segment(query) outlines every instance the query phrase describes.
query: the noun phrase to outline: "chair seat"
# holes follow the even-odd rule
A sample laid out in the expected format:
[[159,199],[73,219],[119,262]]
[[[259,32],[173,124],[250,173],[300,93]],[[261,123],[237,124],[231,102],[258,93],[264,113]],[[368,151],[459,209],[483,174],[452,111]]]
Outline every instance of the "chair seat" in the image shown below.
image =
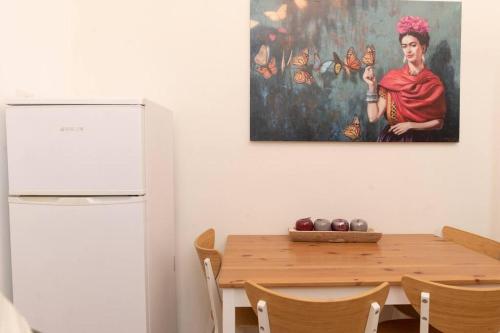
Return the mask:
[[[392,320],[384,322],[379,324],[377,332],[380,333],[419,333],[420,329],[420,319],[404,319],[402,320]],[[429,328],[429,333],[442,333],[431,326]]]
[[258,321],[257,317],[252,308],[248,307],[237,307],[235,313],[236,326],[241,326],[239,327],[248,326],[258,326]]

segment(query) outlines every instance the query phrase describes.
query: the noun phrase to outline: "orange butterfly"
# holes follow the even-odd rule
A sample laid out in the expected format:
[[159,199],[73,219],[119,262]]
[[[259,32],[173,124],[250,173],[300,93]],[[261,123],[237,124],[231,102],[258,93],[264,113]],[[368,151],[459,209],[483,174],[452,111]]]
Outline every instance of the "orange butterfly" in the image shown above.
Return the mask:
[[360,121],[358,117],[359,116],[354,116],[354,117],[351,123],[347,126],[346,127],[343,132],[345,136],[346,136],[352,140],[356,140],[360,137],[361,131]]
[[365,65],[369,66],[373,66],[375,63],[376,57],[376,53],[375,48],[373,45],[369,45],[366,47],[366,51],[362,59],[362,61]]
[[276,60],[274,56],[267,65],[257,67],[257,72],[261,74],[265,79],[269,79],[270,78],[277,73]]
[[306,70],[306,68],[309,62],[309,49],[305,48],[300,53],[300,54],[292,58],[292,65],[299,68],[294,75],[294,82],[301,84],[306,84],[310,85],[314,82],[314,78],[310,72]]
[[273,56],[269,62],[269,46],[265,45],[262,45],[259,50],[258,54],[254,58],[254,60],[257,65],[256,69],[258,73],[262,75],[266,80],[277,74],[276,60]]
[[294,75],[294,81],[299,84],[305,84],[312,85],[312,84],[314,81],[314,79],[312,75],[308,72],[304,70],[298,70]]
[[350,71],[358,71],[361,67],[361,62],[358,58],[353,47],[350,47],[347,52],[346,57],[344,63],[345,69],[348,74],[350,74]]
[[292,58],[292,65],[299,67],[302,67],[307,65],[309,60],[309,51],[306,47],[306,49],[303,49],[299,55]]

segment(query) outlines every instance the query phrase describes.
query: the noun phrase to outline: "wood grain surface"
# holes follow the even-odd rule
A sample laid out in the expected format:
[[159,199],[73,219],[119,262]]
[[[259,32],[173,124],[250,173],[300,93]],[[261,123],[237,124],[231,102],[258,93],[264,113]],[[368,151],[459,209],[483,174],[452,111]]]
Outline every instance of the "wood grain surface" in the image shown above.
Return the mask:
[[385,283],[367,292],[355,296],[333,300],[315,300],[290,297],[277,293],[248,281],[245,285],[245,290],[251,305],[255,312],[258,313],[257,305],[260,300],[265,301],[268,309],[270,329],[272,333],[336,333],[341,332],[360,333],[364,332],[369,315],[371,304],[375,302],[382,308],[386,301],[389,290],[389,285]]
[[472,250],[485,254],[498,260],[500,260],[500,242],[471,233],[455,228],[449,226],[445,226],[442,230],[443,238],[450,241],[460,244]]
[[291,242],[287,235],[230,235],[227,239],[223,262],[219,278],[219,286],[223,288],[242,288],[247,279],[268,287],[335,286],[376,285],[387,281],[392,285],[400,285],[402,276],[407,274],[417,276],[423,279],[450,284],[463,285],[500,283],[500,261],[492,258],[436,236],[424,234],[398,235],[385,234],[378,243],[332,243],[310,242]]
[[440,331],[445,332],[459,333],[484,332],[500,332],[500,288],[490,289],[475,289],[443,285],[425,281],[408,276],[404,276],[402,280],[403,287],[413,307],[420,313],[421,293],[427,291],[430,295],[430,308],[429,323]]

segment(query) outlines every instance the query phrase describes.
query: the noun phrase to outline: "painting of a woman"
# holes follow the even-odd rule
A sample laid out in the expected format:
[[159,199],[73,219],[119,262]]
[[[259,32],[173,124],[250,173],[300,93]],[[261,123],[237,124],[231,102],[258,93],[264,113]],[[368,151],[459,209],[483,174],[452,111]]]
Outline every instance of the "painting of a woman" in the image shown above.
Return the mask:
[[373,123],[385,116],[388,124],[379,135],[378,142],[411,142],[434,141],[436,134],[442,129],[446,112],[445,89],[441,80],[425,65],[425,57],[429,44],[430,39],[428,22],[423,18],[415,16],[405,16],[398,21],[397,26],[401,48],[404,56],[404,67],[391,70],[378,83],[372,66],[367,66],[362,77],[369,87],[366,96],[368,120]]

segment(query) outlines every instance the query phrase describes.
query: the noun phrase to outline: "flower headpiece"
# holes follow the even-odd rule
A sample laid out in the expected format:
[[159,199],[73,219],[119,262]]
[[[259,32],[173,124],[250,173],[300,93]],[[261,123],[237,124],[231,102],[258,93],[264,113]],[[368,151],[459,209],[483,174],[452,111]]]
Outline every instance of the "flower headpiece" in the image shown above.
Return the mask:
[[429,26],[427,20],[417,16],[406,16],[401,18],[397,24],[397,29],[400,34],[405,34],[409,32],[414,32],[422,34],[430,32]]

